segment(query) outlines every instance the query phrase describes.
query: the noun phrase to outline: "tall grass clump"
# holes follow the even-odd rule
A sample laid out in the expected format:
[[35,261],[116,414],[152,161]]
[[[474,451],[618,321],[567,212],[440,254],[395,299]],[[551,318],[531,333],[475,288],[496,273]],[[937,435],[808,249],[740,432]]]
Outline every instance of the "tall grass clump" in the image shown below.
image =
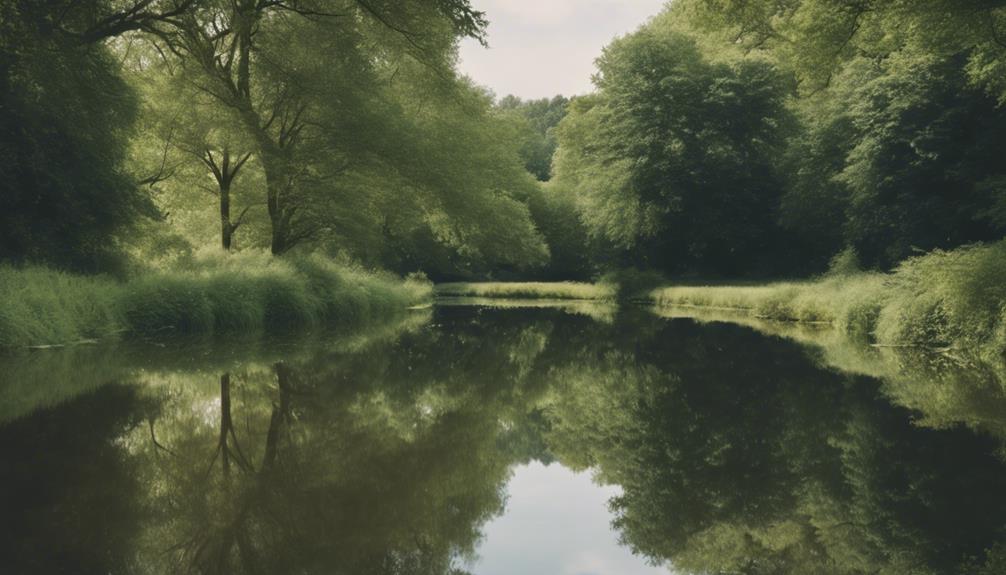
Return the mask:
[[937,251],[905,261],[893,274],[891,285],[893,293],[878,319],[877,336],[881,340],[914,344],[933,344],[980,350],[987,359],[1001,359],[1006,351],[1006,241],[988,245],[975,245],[948,251]]
[[214,311],[203,282],[196,281],[187,274],[176,274],[158,273],[128,283],[124,287],[121,305],[123,316],[130,331],[136,333],[155,333],[169,331],[180,333],[203,333],[212,331],[215,323]]
[[845,264],[843,273],[830,273],[814,281],[777,283],[760,286],[727,286],[665,287],[651,291],[650,298],[656,305],[700,307],[735,310],[774,320],[830,323],[849,336],[886,345],[949,347],[976,353],[986,360],[1001,361],[1006,353],[1006,245],[1006,241],[988,245],[975,245],[948,251],[937,251],[907,260],[890,274],[859,272]]
[[227,333],[267,329],[274,330],[311,328],[329,325],[357,325],[367,321],[384,318],[431,299],[432,285],[423,278],[415,275],[404,281],[390,274],[370,272],[348,263],[338,263],[318,255],[295,258],[274,258],[263,252],[244,252],[235,255],[206,253],[173,269],[151,269],[124,283],[109,279],[75,276],[42,268],[0,268],[0,288],[5,297],[0,304],[0,347],[15,347],[44,344],[64,344],[81,340],[103,338],[121,332],[145,335]]
[[19,268],[0,265],[0,347],[35,345],[57,345],[107,337],[120,331],[122,324],[117,304],[120,288],[116,281],[103,277],[82,277],[41,267],[29,267]]
[[128,283],[123,304],[128,325],[132,331],[224,332],[265,327],[276,330],[310,328],[331,324],[352,325],[387,316],[429,298],[431,287],[415,279],[404,281],[397,277],[367,271],[347,263],[337,263],[324,257],[315,255],[296,258],[274,258],[262,252],[243,252],[235,255],[217,254],[203,255],[184,269],[154,273],[140,281]]
[[651,292],[650,297],[654,304],[666,306],[683,306],[729,310],[746,313],[768,320],[831,324],[850,336],[863,341],[872,340],[878,316],[889,295],[885,285],[888,278],[884,274],[870,273],[858,273],[844,276],[827,276],[815,281],[774,283],[761,286],[697,286],[660,288]]
[[524,299],[558,299],[579,300],[614,301],[617,295],[616,286],[604,282],[595,284],[574,282],[484,282],[482,283],[445,283],[436,286],[436,295],[440,297],[474,297]]

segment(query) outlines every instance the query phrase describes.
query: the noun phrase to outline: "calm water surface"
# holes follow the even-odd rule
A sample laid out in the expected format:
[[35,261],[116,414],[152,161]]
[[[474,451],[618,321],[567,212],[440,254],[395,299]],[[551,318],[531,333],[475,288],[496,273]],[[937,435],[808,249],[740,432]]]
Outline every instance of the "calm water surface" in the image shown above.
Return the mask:
[[562,308],[497,308],[475,305],[437,307],[390,324],[344,333],[265,339],[142,342],[0,357],[0,573],[149,574],[190,573],[529,575],[684,574],[921,574],[988,575],[1006,573],[1006,404],[999,370],[983,367],[962,368],[947,358],[849,345],[824,332],[666,317],[638,308],[617,310],[579,305]]

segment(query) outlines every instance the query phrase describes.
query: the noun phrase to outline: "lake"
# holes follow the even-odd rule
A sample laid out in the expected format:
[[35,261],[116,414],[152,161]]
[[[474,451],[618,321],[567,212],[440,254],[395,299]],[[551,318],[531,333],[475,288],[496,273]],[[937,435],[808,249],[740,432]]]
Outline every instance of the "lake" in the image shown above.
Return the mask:
[[653,574],[1002,574],[1006,565],[1006,403],[1000,368],[964,364],[948,354],[876,348],[844,341],[825,329],[638,307],[465,301],[412,312],[399,321],[355,331],[230,339],[127,341],[116,344],[0,356],[0,573],[106,574],[219,573],[558,575]]

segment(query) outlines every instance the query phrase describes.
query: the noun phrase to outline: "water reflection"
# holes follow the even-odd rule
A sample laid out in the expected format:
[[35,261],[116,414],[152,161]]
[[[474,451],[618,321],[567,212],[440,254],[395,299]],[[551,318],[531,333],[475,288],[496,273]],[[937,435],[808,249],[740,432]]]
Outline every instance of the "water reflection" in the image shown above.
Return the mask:
[[618,543],[618,534],[611,529],[607,501],[622,492],[615,486],[598,486],[592,480],[589,472],[576,473],[559,465],[545,465],[535,462],[517,468],[507,486],[508,498],[506,513],[484,527],[485,540],[479,549],[479,558],[472,570],[480,575],[595,575],[608,574],[631,575],[668,575],[668,569],[648,565],[645,558],[633,555]]
[[[517,534],[499,530],[513,468],[553,462],[572,470],[595,469],[600,483],[617,487],[609,515],[624,545],[650,560],[681,573],[988,574],[1001,572],[1006,529],[1006,466],[1001,457],[1005,414],[992,403],[1002,390],[979,369],[955,374],[915,362],[898,370],[890,355],[871,363],[824,345],[815,334],[762,334],[745,327],[656,317],[639,309],[596,315],[568,309],[495,309],[458,305],[363,332],[301,339],[144,344],[34,356],[2,357],[0,434],[0,571],[18,573],[479,573],[479,549],[493,558],[516,553]],[[576,514],[540,503],[533,506],[557,520],[529,531],[541,561],[557,565],[581,521]],[[623,572],[635,563],[601,564],[596,572]],[[515,498],[510,513],[528,512]],[[585,494],[581,503],[603,513]]]

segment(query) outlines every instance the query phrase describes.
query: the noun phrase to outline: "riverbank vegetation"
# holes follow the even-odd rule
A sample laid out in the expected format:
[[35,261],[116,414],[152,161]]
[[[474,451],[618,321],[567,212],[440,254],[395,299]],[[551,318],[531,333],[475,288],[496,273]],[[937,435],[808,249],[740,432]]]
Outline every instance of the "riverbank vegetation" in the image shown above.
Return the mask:
[[651,291],[652,301],[659,306],[683,306],[725,309],[749,313],[760,318],[785,321],[828,323],[855,339],[880,345],[903,346],[953,347],[960,352],[975,354],[992,361],[1000,361],[1006,346],[1006,241],[994,244],[959,248],[950,252],[939,251],[907,260],[890,274],[856,272],[831,274],[815,281],[777,283],[745,287],[713,286],[666,287]]
[[[659,270],[679,278],[763,280],[821,274],[835,255],[851,247],[867,270],[889,271],[910,256],[1003,238],[1006,228],[1002,215],[1004,173],[995,153],[1006,113],[1000,105],[1001,91],[989,74],[1006,56],[978,23],[1003,17],[998,8],[967,9],[949,2],[896,3],[875,9],[872,2],[845,6],[816,0],[744,3],[686,0],[675,2],[637,31],[612,42],[597,61],[596,92],[571,102],[558,128],[551,187],[576,207],[595,265]],[[918,32],[930,26],[942,40]]]
[[479,283],[444,283],[436,286],[435,293],[437,297],[471,297],[494,298],[529,299],[593,300],[598,301],[613,301],[616,295],[615,286],[605,283],[592,284],[573,282],[483,282]]
[[16,0],[0,6],[0,225],[0,346],[55,345],[109,338],[118,334],[221,333],[361,322],[429,300],[429,282],[399,279],[430,274],[465,274],[492,268],[525,269],[548,260],[548,247],[532,222],[526,201],[537,192],[536,179],[523,166],[516,120],[493,106],[493,98],[455,70],[457,45],[461,38],[485,39],[486,18],[465,0],[430,2],[311,1],[218,4],[201,0],[81,3]]
[[403,281],[388,274],[377,274],[317,256],[275,259],[262,252],[246,252],[238,256],[202,258],[164,270],[152,269],[124,282],[108,277],[82,276],[40,267],[0,268],[0,286],[10,298],[0,310],[0,347],[57,346],[142,335],[201,334],[238,334],[250,331],[317,328],[334,325],[349,326],[383,319],[430,300],[432,286],[427,280],[414,278]]
[[[464,38],[486,43],[490,17],[463,0],[384,2],[358,0],[213,3],[202,0],[95,2],[15,0],[0,9],[0,256],[10,296],[4,299],[5,342],[59,342],[103,338],[114,332],[217,331],[323,323],[332,318],[365,317],[404,287],[379,288],[355,270],[385,270],[401,277],[417,272],[446,285],[441,293],[627,300],[653,289],[657,277],[671,285],[769,285],[740,289],[672,288],[657,293],[661,303],[744,307],[779,319],[829,322],[880,343],[979,346],[990,356],[1002,352],[1002,294],[993,288],[1006,227],[1006,169],[999,159],[1006,119],[1001,71],[1006,61],[997,30],[1006,16],[1001,7],[940,1],[876,3],[676,0],[634,32],[613,40],[599,55],[593,93],[528,101],[490,93],[458,71],[458,45]],[[228,255],[269,252],[251,268],[194,271],[183,264],[210,246]],[[816,281],[840,253],[862,273]],[[590,288],[526,286],[545,281],[590,284]],[[520,283],[509,287],[457,287],[486,281]],[[955,261],[979,261],[980,267],[941,267]],[[38,266],[90,275],[73,277]]]

